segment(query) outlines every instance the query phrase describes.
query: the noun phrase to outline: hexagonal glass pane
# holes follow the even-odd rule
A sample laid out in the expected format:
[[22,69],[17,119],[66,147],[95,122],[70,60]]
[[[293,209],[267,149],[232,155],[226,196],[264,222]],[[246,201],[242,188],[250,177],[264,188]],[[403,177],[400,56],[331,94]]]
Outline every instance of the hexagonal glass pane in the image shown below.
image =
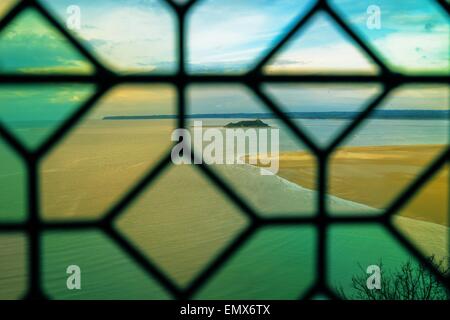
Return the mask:
[[85,1],[55,0],[45,0],[43,1],[68,29],[99,58],[102,63],[116,71],[122,73],[172,73],[176,71],[176,55],[175,42],[176,22],[170,9],[164,1],[142,0],[117,0],[112,2],[108,0]]
[[67,73],[88,74],[93,72],[93,68],[69,41],[52,25],[39,13],[32,9],[25,9],[9,24],[5,28],[0,34],[0,71],[14,73],[32,73],[36,74],[63,73]]
[[372,60],[329,16],[323,13],[316,13],[305,25],[303,28],[298,31],[264,67],[264,71],[269,74],[322,74],[326,73],[331,74],[374,74],[378,73],[378,67]]
[[70,231],[68,232],[46,232],[43,237],[43,285],[45,292],[50,298],[64,300],[93,299],[166,299],[171,298],[160,284],[141,268],[118,246],[114,242],[99,231],[82,231],[76,232]]
[[[175,93],[171,86],[163,85],[142,85],[132,86],[122,85],[106,94],[70,133],[58,144],[44,160],[41,166],[42,214],[45,219],[96,219],[115,204],[155,164],[170,151],[171,142],[170,137],[175,125],[174,106]],[[160,115],[170,115],[169,119],[160,119]]]
[[243,244],[233,256],[220,268],[215,277],[206,284],[195,298],[201,299],[288,299],[292,300],[300,298],[304,293],[314,282],[316,275],[315,265],[316,235],[314,229],[308,227],[291,226],[287,227],[268,227],[259,231]]
[[188,70],[192,73],[241,73],[249,70],[264,53],[268,52],[271,48],[298,19],[303,16],[314,1],[292,2],[283,0],[278,2],[251,0],[246,1],[234,0],[223,1],[217,0],[203,1],[193,8],[188,23]]
[[[416,177],[442,152],[448,147],[449,120],[449,91],[447,86],[439,85],[407,85],[394,90],[357,130],[353,131],[331,157],[329,172],[329,193],[334,196],[339,197],[360,205],[360,214],[376,214],[387,208]],[[333,209],[333,214],[348,213],[345,209]]]
[[275,84],[265,84],[264,89],[274,101],[278,102],[286,114],[315,141],[315,143],[322,147],[329,145],[338,134],[349,125],[366,106],[381,93],[381,87],[377,84],[339,84],[335,83],[325,84],[304,84],[279,83]]
[[31,149],[37,148],[73,114],[94,92],[94,88],[92,85],[70,84],[53,84],[13,85],[5,84],[0,86],[0,99],[3,103],[0,107],[0,120],[12,134],[26,146]]
[[[249,90],[244,87],[236,85],[216,86],[190,86],[188,93],[188,123],[197,157],[203,156],[203,161],[208,164],[256,211],[262,215],[269,216],[296,215],[314,215],[316,200],[315,188],[316,178],[316,167],[314,159],[301,141],[284,122],[269,109]],[[218,150],[211,151],[211,145]]]
[[153,261],[180,286],[187,286],[212,261],[220,254],[246,226],[247,219],[243,212],[219,189],[214,185],[193,165],[172,165],[161,173],[160,177],[150,185],[148,189],[125,210],[117,221],[117,228],[136,246]]
[[[374,225],[355,225],[347,226],[341,225],[332,227],[328,236],[328,261],[329,285],[340,297],[346,299],[371,300],[447,300],[447,294],[442,284],[417,260],[386,230],[382,226]],[[434,234],[428,234],[431,238]]]
[[374,2],[370,0],[355,1],[341,0],[332,0],[331,4],[357,33],[364,37],[370,47],[382,57],[384,62],[394,71],[406,73],[431,73],[448,74],[450,70],[448,62],[449,50],[449,32],[448,17],[445,11],[437,5],[437,1],[427,0],[410,1],[406,0],[391,1],[385,0]]
[[440,170],[424,185],[420,188],[415,196],[396,214],[394,222],[399,231],[403,233],[423,254],[429,257],[433,257],[438,261],[442,262],[444,267],[448,267],[449,259],[449,193],[449,166],[447,165]]

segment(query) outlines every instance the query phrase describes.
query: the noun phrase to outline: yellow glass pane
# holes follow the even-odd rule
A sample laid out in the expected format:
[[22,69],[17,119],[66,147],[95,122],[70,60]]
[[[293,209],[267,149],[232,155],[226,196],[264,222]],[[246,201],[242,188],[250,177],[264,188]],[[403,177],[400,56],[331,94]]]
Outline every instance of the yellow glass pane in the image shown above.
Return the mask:
[[146,254],[150,259],[154,261],[181,286],[186,286],[198,275],[202,269],[220,253],[247,224],[247,219],[243,214],[216,186],[211,184],[203,174],[192,165],[170,166],[139,198],[126,209],[116,223],[119,230]]
[[[176,122],[174,115],[174,104],[175,94],[171,86],[121,86],[110,92],[98,102],[94,108],[44,160],[41,167],[42,202],[43,218],[48,219],[96,219],[114,204],[149,170],[164,156],[169,153],[172,142],[170,138]],[[168,115],[170,119],[159,119],[158,115]]]
[[0,300],[10,300],[22,298],[25,294],[27,282],[27,258],[26,254],[27,250],[26,245],[26,240],[23,235],[15,234],[0,234]]

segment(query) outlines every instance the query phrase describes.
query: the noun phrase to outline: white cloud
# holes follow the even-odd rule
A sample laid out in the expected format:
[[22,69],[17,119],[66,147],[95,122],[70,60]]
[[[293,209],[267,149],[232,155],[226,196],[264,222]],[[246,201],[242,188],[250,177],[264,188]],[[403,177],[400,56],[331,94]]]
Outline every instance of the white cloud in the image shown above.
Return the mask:
[[375,65],[361,52],[355,47],[347,43],[333,43],[328,45],[317,47],[297,48],[291,51],[287,51],[280,54],[271,64],[266,67],[267,72],[281,73],[288,72],[317,73],[322,72],[340,72],[338,71],[375,73],[377,69]]
[[173,62],[175,57],[174,23],[169,13],[165,13],[160,10],[156,11],[151,9],[145,10],[141,8],[129,7],[122,7],[106,11],[102,14],[84,20],[84,24],[90,27],[80,29],[80,35],[94,46],[100,56],[110,63],[122,69],[144,69],[150,71],[159,63],[164,63]]
[[404,33],[393,33],[374,41],[374,45],[383,55],[389,61],[396,66],[409,71],[448,71],[449,65],[449,46],[448,33],[435,32],[437,33],[412,33],[408,34]]

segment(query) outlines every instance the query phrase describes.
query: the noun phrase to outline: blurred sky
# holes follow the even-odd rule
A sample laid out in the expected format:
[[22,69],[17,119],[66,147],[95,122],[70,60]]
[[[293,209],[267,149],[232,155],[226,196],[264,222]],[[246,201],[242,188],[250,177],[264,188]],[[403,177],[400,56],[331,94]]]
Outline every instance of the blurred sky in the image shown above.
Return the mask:
[[[315,1],[309,0],[204,0],[194,7],[188,21],[188,71],[195,73],[232,73],[247,71]],[[66,8],[76,4],[81,10],[81,29],[75,32],[102,61],[119,72],[129,73],[140,72],[170,73],[176,71],[175,36],[176,23],[170,8],[160,0],[42,0],[64,24],[69,15]],[[357,33],[366,38],[387,64],[396,71],[414,73],[449,73],[449,22],[442,10],[431,1],[387,0],[334,0],[331,5],[346,18]],[[365,73],[377,73],[376,67],[339,29],[326,14],[320,14],[313,18],[302,33],[296,35],[266,67],[265,71],[272,73],[314,73],[351,71]],[[92,69],[77,52],[35,12],[28,11],[21,14],[0,36],[0,71],[45,73],[66,72],[89,73]],[[352,110],[372,97],[378,91],[374,88],[361,86],[357,88],[327,85],[312,87],[290,86],[267,88],[269,94],[279,98],[289,111]],[[236,86],[224,88],[193,88],[190,93],[191,110],[196,113],[219,112],[249,112],[251,93]],[[448,89],[441,87],[406,88],[399,99],[390,101],[392,108],[438,109],[447,108]],[[381,8],[381,29],[367,29],[367,7],[374,4]],[[141,104],[143,100],[130,90],[129,100]],[[1,1],[0,12],[5,11],[12,0]],[[16,96],[26,99],[26,94],[20,94],[20,87],[14,90]],[[14,94],[8,93],[9,101]]]

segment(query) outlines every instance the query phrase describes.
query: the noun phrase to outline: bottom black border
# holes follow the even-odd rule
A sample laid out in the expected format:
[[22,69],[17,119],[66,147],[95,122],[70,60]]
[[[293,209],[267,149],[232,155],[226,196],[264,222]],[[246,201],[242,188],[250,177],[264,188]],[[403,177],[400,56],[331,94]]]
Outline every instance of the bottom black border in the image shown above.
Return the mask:
[[[101,301],[0,301],[0,309],[3,317],[5,312],[10,312],[16,316],[23,312],[28,315],[37,312],[46,316],[54,316],[59,319],[72,318],[85,318],[92,315],[91,311],[99,312],[103,319],[106,314],[112,314],[116,317],[127,317],[133,319],[256,319],[310,319],[322,314],[334,316],[343,315],[361,319],[369,317],[386,317],[398,311],[394,309],[399,309],[402,313],[397,315],[403,319],[410,314],[416,316],[429,316],[438,312],[447,313],[450,305],[449,301],[305,301],[263,300],[217,300],[195,301],[122,301],[105,300]],[[215,308],[211,317],[207,314],[182,314],[182,309],[188,307],[198,310],[207,310],[204,308]],[[227,314],[224,309],[228,306],[228,311],[234,310]],[[264,305],[270,307],[256,307]]]

